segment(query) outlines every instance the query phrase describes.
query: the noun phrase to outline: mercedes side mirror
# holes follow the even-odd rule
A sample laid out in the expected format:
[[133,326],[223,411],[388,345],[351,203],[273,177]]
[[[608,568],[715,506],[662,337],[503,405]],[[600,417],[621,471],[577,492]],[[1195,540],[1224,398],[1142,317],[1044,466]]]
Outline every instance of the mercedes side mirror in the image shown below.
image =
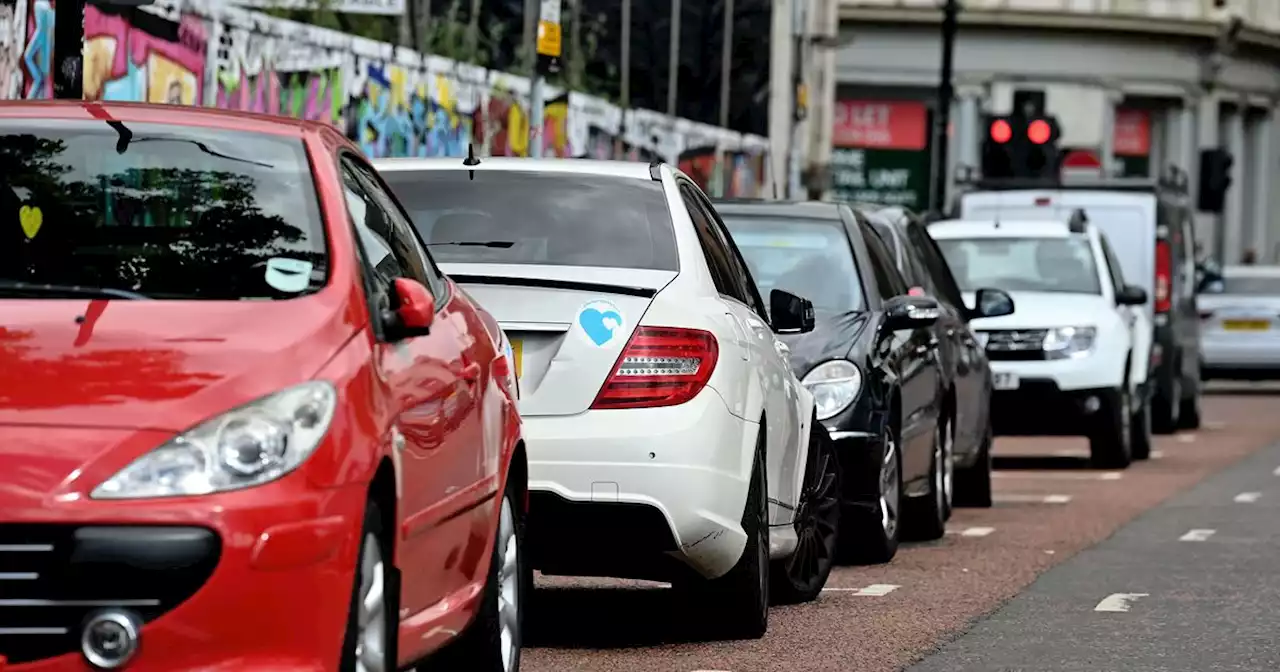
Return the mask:
[[815,313],[813,305],[809,300],[779,289],[773,289],[770,293],[770,312],[773,332],[781,334],[804,333],[812,332],[815,325]]
[[892,331],[915,329],[931,326],[935,324],[941,313],[938,302],[934,298],[903,295],[888,299],[884,305],[885,315],[885,326]]

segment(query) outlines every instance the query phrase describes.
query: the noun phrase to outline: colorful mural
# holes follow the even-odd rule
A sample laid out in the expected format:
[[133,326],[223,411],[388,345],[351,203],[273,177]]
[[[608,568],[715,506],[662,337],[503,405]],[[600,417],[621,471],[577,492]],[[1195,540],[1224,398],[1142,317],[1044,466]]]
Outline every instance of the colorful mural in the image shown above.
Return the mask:
[[[624,110],[580,93],[550,90],[540,132],[529,132],[529,83],[527,79],[229,6],[217,0],[162,0],[139,9],[95,5],[85,8],[85,99],[199,105],[287,116],[329,123],[341,129],[370,156],[461,157],[471,145],[481,155],[528,156],[533,142],[542,142],[543,156],[681,160],[704,186],[723,184],[730,195],[763,195],[765,140],[644,110]],[[0,0],[0,98],[50,98],[54,0]]]

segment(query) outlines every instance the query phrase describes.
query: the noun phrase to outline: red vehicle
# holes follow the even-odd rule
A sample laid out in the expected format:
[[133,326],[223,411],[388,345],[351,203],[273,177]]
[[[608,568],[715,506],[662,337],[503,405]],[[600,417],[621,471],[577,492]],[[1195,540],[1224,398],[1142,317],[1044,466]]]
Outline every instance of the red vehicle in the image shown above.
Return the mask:
[[329,126],[287,119],[172,106],[55,102],[0,103],[0,665],[6,672],[123,669],[132,671],[389,670],[426,660],[449,670],[512,672],[519,667],[521,597],[531,584],[521,551],[526,472],[509,346],[496,321],[439,271],[393,196],[353,144]]

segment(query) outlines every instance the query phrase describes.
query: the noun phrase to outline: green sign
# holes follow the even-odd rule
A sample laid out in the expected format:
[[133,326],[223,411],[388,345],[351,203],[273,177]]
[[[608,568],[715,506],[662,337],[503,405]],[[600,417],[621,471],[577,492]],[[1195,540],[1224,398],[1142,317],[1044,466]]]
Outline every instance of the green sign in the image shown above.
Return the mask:
[[930,167],[930,156],[927,150],[862,149],[837,147],[833,149],[832,166],[833,190],[836,200],[863,202],[901,206],[920,212],[928,207]]
[[1149,156],[1116,156],[1115,160],[1119,167],[1121,176],[1126,177],[1150,177],[1151,161]]

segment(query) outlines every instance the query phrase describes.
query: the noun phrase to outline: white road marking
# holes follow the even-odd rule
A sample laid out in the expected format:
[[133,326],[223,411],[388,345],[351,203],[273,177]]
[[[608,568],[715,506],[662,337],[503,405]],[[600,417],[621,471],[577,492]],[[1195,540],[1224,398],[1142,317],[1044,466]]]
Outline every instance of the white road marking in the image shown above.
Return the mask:
[[1234,497],[1234,501],[1237,503],[1251,503],[1255,502],[1260,498],[1262,493],[1256,492],[1245,492],[1239,494]]
[[1206,429],[1215,430],[1222,429],[1226,427],[1226,423],[1222,421],[1207,421],[1203,423],[1203,424]]
[[1060,472],[1014,471],[993,471],[992,476],[996,478],[1040,480],[1120,480],[1124,475],[1120,472],[1082,473]]
[[1278,467],[1274,470],[1273,471],[1273,475],[1278,476],[1280,476],[1280,467]]
[[1040,495],[1020,494],[1014,493],[993,496],[993,501],[1001,503],[1035,503],[1064,504],[1071,501],[1071,496],[1067,495],[1056,494],[1044,496]]
[[848,592],[858,596],[882,596],[886,595],[900,587],[899,585],[887,584],[872,584],[862,588],[823,588],[823,592]]
[[1097,604],[1094,610],[1096,612],[1128,612],[1131,607],[1131,602],[1139,598],[1146,597],[1150,594],[1142,593],[1116,593],[1106,597]]
[[1060,449],[1054,451],[1053,455],[1060,457],[1070,457],[1089,458],[1091,455],[1088,450],[1074,449]]
[[1178,434],[1177,440],[1181,443],[1194,443],[1197,439],[1197,435],[1193,433],[1191,434]]
[[983,537],[988,535],[995,531],[995,527],[971,527],[961,531],[961,536],[972,537]]
[[1165,456],[1163,450],[1152,450],[1149,455],[1149,459],[1161,459]]
[[1195,542],[1202,542],[1206,540],[1216,532],[1212,529],[1193,529],[1190,530],[1179,538],[1180,541]]

